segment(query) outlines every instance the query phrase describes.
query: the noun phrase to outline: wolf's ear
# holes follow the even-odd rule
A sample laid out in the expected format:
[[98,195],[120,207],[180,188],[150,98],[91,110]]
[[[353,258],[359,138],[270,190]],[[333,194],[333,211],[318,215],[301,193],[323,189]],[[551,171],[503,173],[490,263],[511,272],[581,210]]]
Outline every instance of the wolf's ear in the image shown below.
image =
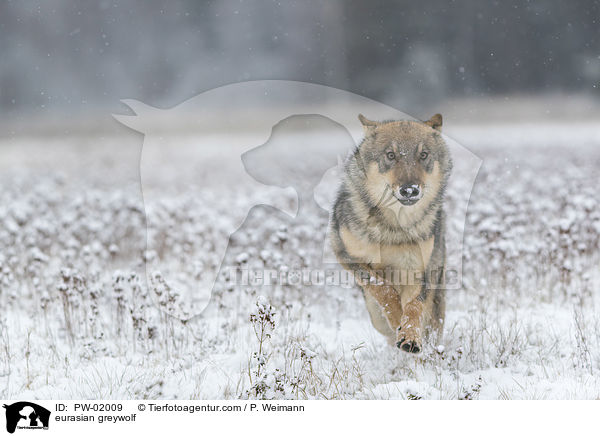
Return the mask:
[[428,125],[434,129],[440,131],[441,131],[442,123],[442,115],[438,113],[438,114],[433,115],[429,120],[424,122],[424,124]]
[[359,113],[358,118],[363,126],[364,130],[367,131],[376,127],[380,124],[376,122],[368,119],[363,115]]

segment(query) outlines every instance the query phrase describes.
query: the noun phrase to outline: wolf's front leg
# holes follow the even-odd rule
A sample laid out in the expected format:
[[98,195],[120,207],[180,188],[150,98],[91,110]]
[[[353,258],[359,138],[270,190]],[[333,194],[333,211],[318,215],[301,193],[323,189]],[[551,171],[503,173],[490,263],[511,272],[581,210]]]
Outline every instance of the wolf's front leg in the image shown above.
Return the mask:
[[369,283],[362,285],[365,292],[369,293],[377,302],[381,308],[382,312],[390,327],[392,332],[396,332],[400,325],[402,316],[402,309],[400,296],[396,290],[391,286],[383,284],[373,284]]
[[421,290],[421,286],[403,286],[400,295],[401,303],[403,314],[401,318],[399,327],[397,330],[397,346],[404,351],[412,353],[419,353],[422,348],[422,333],[423,311],[424,307],[423,303],[419,297]]

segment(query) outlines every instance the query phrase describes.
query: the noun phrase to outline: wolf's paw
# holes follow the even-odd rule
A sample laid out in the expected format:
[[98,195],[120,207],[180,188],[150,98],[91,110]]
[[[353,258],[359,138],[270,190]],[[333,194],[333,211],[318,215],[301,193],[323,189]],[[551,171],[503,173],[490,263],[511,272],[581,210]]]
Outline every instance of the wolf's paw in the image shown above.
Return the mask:
[[419,331],[420,329],[410,325],[406,325],[398,328],[397,333],[397,339],[396,346],[402,350],[406,352],[413,353],[418,353],[422,350],[421,337]]

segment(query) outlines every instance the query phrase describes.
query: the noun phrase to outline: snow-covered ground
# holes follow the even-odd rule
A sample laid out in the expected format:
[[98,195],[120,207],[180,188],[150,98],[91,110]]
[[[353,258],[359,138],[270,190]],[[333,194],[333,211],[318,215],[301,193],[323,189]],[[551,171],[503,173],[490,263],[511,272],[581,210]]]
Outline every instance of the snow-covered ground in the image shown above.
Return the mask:
[[[179,171],[168,160],[145,189],[153,191],[152,213],[158,218],[146,222],[138,165],[141,138],[16,138],[0,143],[0,353],[0,397],[17,399],[116,398],[214,399],[227,398],[390,399],[543,399],[600,398],[600,346],[599,285],[600,195],[597,187],[600,164],[600,124],[461,126],[450,130],[453,137],[484,160],[470,200],[464,239],[464,289],[449,291],[444,337],[415,357],[392,347],[371,326],[359,289],[333,285],[309,287],[297,283],[266,287],[230,283],[222,273],[206,310],[193,318],[193,302],[153,266],[160,265],[178,273],[176,282],[203,283],[203,274],[219,268],[220,257],[214,249],[228,239],[226,217],[242,218],[257,201],[249,187],[237,186],[226,201],[212,189],[234,163],[220,160],[215,150],[205,150],[211,171],[202,171],[194,189],[160,180]],[[256,208],[230,242],[223,268],[295,269],[312,266],[321,253],[326,221],[320,213],[296,221],[275,209]],[[448,210],[462,193],[449,192]],[[143,259],[147,259],[152,280],[147,283]],[[291,194],[282,207],[294,207],[295,197]],[[146,251],[147,229],[153,250]]]

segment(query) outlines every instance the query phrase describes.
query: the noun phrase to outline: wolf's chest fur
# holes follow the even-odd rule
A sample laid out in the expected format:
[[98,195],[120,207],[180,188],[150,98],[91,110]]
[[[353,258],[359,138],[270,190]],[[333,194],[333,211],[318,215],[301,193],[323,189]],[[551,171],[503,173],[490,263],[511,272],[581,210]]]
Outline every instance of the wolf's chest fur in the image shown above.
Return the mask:
[[340,237],[348,254],[364,263],[372,265],[380,268],[407,269],[421,272],[425,270],[429,262],[434,246],[434,237],[432,236],[425,240],[414,243],[390,244],[370,242],[368,239],[360,237],[354,234],[346,227],[342,227],[340,231]]

